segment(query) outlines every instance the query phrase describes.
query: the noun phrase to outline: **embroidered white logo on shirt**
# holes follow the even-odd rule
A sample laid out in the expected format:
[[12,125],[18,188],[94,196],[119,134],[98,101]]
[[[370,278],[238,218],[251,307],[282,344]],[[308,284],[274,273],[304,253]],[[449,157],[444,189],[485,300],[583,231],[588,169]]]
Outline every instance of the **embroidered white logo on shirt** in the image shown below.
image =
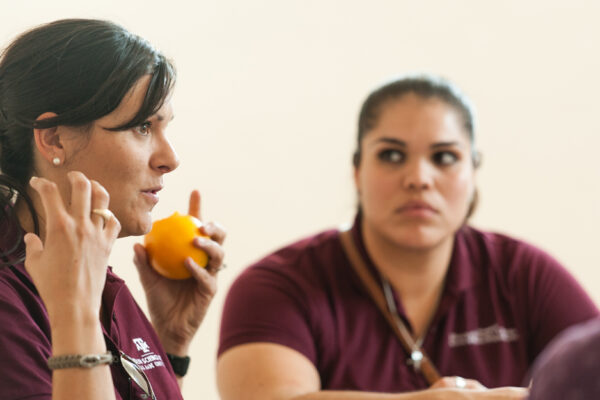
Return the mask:
[[134,337],[133,342],[136,346],[136,349],[144,353],[148,353],[150,350],[150,349],[146,342],[141,338],[135,338]]
[[468,345],[480,345],[499,342],[510,342],[515,341],[519,338],[519,334],[515,328],[508,328],[502,327],[496,324],[486,327],[473,330],[462,333],[450,333],[448,340],[449,347],[456,347]]
[[135,345],[137,350],[143,353],[141,358],[132,357],[136,364],[143,370],[148,370],[152,369],[156,367],[164,367],[164,363],[161,356],[151,351],[149,345],[141,338],[134,338],[132,340]]

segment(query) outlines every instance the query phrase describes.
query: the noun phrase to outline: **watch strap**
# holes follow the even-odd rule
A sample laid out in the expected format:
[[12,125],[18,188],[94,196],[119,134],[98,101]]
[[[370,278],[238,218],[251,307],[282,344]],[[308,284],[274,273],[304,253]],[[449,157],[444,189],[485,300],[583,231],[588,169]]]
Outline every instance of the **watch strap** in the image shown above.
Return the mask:
[[182,357],[166,353],[169,361],[176,375],[183,377],[187,373],[191,359],[189,356]]

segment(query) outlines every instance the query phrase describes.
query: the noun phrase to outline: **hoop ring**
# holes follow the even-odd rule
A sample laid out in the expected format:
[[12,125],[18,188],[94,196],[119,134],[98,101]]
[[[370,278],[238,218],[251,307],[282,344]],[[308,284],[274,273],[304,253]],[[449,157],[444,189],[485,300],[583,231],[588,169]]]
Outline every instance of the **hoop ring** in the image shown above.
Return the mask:
[[114,215],[113,214],[109,209],[101,209],[97,208],[92,210],[91,213],[99,216],[102,217],[103,221],[105,226],[111,218],[112,219]]

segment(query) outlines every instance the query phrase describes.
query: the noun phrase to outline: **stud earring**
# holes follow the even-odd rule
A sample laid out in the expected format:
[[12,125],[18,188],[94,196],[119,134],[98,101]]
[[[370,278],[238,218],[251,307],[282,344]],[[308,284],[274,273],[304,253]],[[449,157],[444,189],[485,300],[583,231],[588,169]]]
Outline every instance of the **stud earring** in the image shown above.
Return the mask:
[[55,166],[59,166],[61,163],[61,159],[58,157],[54,157],[56,158],[53,158],[52,162]]

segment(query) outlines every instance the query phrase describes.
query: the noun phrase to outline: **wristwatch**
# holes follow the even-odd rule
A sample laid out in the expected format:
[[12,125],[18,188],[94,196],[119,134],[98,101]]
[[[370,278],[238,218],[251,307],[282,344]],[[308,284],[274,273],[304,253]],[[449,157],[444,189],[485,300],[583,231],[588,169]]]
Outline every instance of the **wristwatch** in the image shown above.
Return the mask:
[[187,373],[191,358],[189,356],[181,357],[177,356],[167,353],[167,356],[175,374],[182,377]]
[[70,368],[91,368],[100,365],[113,363],[115,358],[111,352],[107,352],[100,354],[94,354],[80,355],[82,354],[53,356],[48,359],[47,362],[48,367],[52,370]]

